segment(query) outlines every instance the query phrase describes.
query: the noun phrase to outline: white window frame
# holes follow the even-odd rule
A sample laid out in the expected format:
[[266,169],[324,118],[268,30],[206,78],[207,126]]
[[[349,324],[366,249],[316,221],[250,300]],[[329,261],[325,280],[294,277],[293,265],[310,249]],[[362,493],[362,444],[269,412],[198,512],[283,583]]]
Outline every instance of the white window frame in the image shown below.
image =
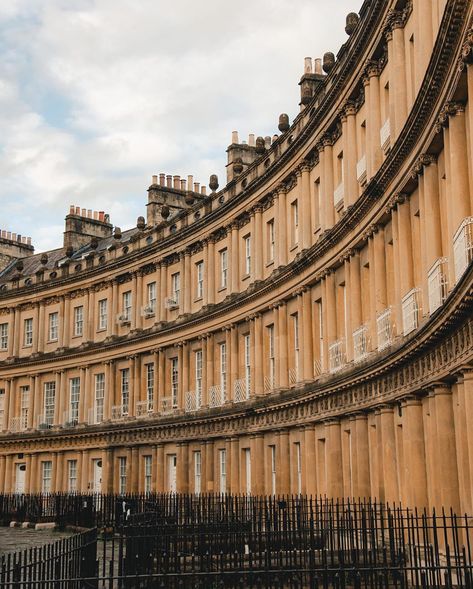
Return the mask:
[[77,459],[68,460],[68,492],[75,492],[78,490],[77,485],[77,466],[78,462]]
[[277,466],[276,457],[276,448],[275,444],[270,446],[271,458],[271,492],[272,496],[276,496],[277,477],[277,473],[276,464]]
[[197,496],[201,493],[202,489],[202,458],[201,451],[194,451],[194,492]]
[[199,409],[202,404],[203,376],[203,354],[202,350],[197,350],[195,353],[195,380],[196,408]]
[[180,272],[176,272],[171,275],[171,290],[172,298],[175,302],[178,306],[180,302]]
[[80,337],[83,335],[84,327],[84,308],[82,304],[78,306],[74,307],[74,337]]
[[275,373],[276,375],[275,366],[275,332],[274,323],[267,326],[268,332],[268,344],[269,366],[269,377],[271,385],[271,389],[275,384]]
[[227,288],[228,282],[228,249],[226,248],[220,251],[220,288]]
[[127,321],[131,321],[132,311],[132,293],[130,290],[122,293],[122,314],[126,322]]
[[119,475],[119,494],[126,494],[127,478],[127,457],[118,457]]
[[41,461],[41,491],[46,494],[51,492],[52,474],[52,460]]
[[48,332],[48,341],[58,341],[58,335],[59,331],[58,327],[59,321],[59,316],[58,312],[49,313],[49,317],[48,324],[49,325]]
[[156,309],[157,299],[157,285],[155,281],[154,281],[147,283],[147,304],[153,311],[153,313]]
[[172,357],[171,360],[171,391],[172,407],[176,409],[178,405],[179,387],[179,364],[178,357]]
[[105,383],[105,373],[99,373],[95,375],[95,397],[94,401],[95,405],[95,414],[96,422],[99,423],[103,421],[104,409]]
[[300,377],[300,338],[299,319],[299,315],[300,314],[296,313],[292,315],[293,320],[294,340],[294,365],[296,377],[296,381],[298,382]]
[[121,395],[122,415],[128,415],[130,409],[129,405],[130,399],[130,368],[128,367],[120,370],[120,381],[121,385],[120,389],[121,391]]
[[199,299],[203,298],[204,288],[204,283],[203,285],[204,277],[204,261],[200,261],[196,263],[196,298]]
[[80,389],[80,377],[74,377],[69,379],[69,420],[73,421],[78,422],[79,418]]
[[7,323],[4,323],[0,324],[0,350],[3,351],[8,350],[8,330],[9,324]]
[[20,387],[20,413],[21,429],[27,429],[28,425],[28,418],[30,402],[30,385],[25,385]]
[[220,374],[221,398],[225,401],[227,397],[227,346],[226,342],[219,343]]
[[273,262],[275,255],[275,227],[274,218],[267,222],[268,230],[268,262]]
[[245,263],[245,275],[248,275],[247,276],[251,274],[251,235],[248,235],[244,237]]
[[226,453],[226,449],[220,449],[219,452],[219,491],[221,494],[225,494],[227,490],[227,468]]
[[152,455],[144,455],[144,492],[147,494],[151,493],[152,489]]
[[56,382],[54,381],[44,382],[44,422],[48,425],[53,425],[54,423],[56,395]]
[[102,299],[98,301],[98,315],[99,320],[98,322],[100,331],[107,329],[108,323],[108,299]]
[[245,374],[246,396],[247,400],[250,396],[251,384],[251,345],[250,334],[244,334],[244,358]]
[[32,346],[33,342],[33,318],[26,318],[24,321],[24,347],[27,347]]
[[148,412],[153,411],[154,409],[154,400],[155,378],[155,367],[153,362],[146,364],[146,392],[147,408]]

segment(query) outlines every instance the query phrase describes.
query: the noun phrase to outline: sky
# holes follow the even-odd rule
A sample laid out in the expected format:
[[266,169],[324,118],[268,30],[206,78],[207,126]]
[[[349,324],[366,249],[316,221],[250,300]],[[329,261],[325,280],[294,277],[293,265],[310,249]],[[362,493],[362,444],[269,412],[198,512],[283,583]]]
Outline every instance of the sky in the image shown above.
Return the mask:
[[276,134],[279,114],[286,111],[292,121],[299,111],[300,87],[304,56],[321,57],[328,50],[336,54],[348,37],[344,32],[346,13],[359,10],[363,0],[172,0],[0,0],[0,228],[32,237],[37,252],[61,246],[64,218],[71,204],[110,213],[112,223],[125,229],[134,226],[139,215],[145,215],[146,191],[153,174],[194,175],[194,180],[206,186],[211,173],[218,173],[221,188],[225,183],[226,150],[233,130],[239,131],[240,141],[252,133],[263,136]]

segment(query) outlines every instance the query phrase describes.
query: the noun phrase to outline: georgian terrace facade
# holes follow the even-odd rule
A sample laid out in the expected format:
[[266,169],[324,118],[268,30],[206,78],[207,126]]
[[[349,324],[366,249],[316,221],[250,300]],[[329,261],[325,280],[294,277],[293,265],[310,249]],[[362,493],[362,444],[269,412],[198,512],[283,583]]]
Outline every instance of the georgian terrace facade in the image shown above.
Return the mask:
[[473,217],[473,54],[472,5],[465,0],[373,0],[347,19],[348,39],[335,58],[326,53],[323,74],[318,60],[306,59],[301,84],[301,111],[291,126],[280,117],[280,135],[240,143],[236,132],[228,149],[227,184],[220,192],[213,176],[209,194],[189,177],[155,176],[149,189],[146,219],[139,217],[136,228],[122,232],[112,226],[107,215],[70,207],[62,248],[36,256],[27,240],[2,232],[0,242],[0,436],[0,492],[71,491],[156,491],[326,494],[331,497],[364,496],[420,507],[450,507],[472,513],[473,444],[472,297]]

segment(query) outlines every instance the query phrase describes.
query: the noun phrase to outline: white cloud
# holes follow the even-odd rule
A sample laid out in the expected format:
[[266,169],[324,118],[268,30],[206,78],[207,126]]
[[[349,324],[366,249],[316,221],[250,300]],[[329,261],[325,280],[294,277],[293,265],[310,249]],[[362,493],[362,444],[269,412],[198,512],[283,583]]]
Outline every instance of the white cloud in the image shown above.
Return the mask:
[[0,226],[32,236],[38,250],[61,245],[60,225],[70,203],[111,211],[114,223],[128,228],[144,210],[146,191],[152,173],[192,174],[204,185],[215,171],[224,185],[225,153],[232,130],[238,129],[243,137],[251,132],[264,135],[276,132],[279,112],[288,112],[292,118],[298,113],[299,80],[305,55],[320,56],[328,49],[336,53],[346,38],[344,27],[346,13],[360,8],[361,0],[340,0],[334,4],[321,0],[263,0],[232,3],[219,0],[175,0],[171,3],[154,0],[13,0],[0,4],[0,28],[4,55],[0,67],[0,216]]

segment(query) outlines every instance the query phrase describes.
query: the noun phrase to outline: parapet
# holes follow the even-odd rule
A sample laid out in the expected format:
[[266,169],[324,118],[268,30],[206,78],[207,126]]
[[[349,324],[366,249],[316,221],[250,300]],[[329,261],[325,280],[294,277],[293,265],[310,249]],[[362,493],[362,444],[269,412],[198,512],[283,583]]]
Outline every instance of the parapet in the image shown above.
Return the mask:
[[70,205],[70,210],[65,220],[64,243],[64,248],[71,248],[75,250],[89,243],[94,238],[102,238],[111,237],[113,228],[108,214],[102,211],[94,211],[90,209],[81,208],[74,205]]

